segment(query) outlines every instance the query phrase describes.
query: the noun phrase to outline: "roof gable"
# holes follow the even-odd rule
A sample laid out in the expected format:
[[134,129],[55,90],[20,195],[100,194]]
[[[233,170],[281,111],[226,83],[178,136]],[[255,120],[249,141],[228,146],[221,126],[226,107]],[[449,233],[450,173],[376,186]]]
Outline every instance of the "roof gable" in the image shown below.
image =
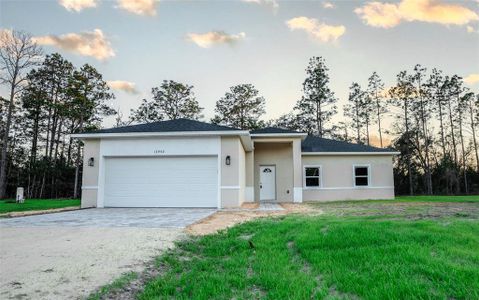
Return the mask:
[[360,144],[346,142],[318,137],[316,136],[309,135],[302,143],[301,147],[303,152],[360,152],[396,152],[393,149],[381,148]]
[[170,120],[166,121],[161,121],[149,123],[134,125],[105,129],[89,132],[85,132],[86,134],[109,133],[138,133],[143,132],[147,133],[156,132],[189,132],[212,131],[240,131],[240,129],[224,126],[217,125],[199,121],[181,118],[181,119]]

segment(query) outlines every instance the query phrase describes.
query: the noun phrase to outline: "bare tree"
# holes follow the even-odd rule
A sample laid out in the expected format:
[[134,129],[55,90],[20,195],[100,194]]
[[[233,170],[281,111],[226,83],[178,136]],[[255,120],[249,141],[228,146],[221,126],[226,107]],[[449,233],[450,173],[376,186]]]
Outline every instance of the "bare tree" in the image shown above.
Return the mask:
[[1,143],[0,166],[0,198],[5,197],[6,187],[6,179],[9,144],[9,136],[13,113],[15,105],[15,97],[23,90],[22,85],[26,79],[26,73],[31,67],[37,65],[42,54],[42,51],[32,39],[30,35],[21,31],[2,30],[0,34],[0,83],[8,86],[10,91],[9,99],[6,105],[6,118],[2,132]]
[[476,161],[477,172],[479,173],[479,162],[478,145],[476,137],[476,127],[477,123],[479,120],[479,94],[477,94],[475,99],[470,99],[469,107],[470,119],[470,123],[472,131],[472,135]]

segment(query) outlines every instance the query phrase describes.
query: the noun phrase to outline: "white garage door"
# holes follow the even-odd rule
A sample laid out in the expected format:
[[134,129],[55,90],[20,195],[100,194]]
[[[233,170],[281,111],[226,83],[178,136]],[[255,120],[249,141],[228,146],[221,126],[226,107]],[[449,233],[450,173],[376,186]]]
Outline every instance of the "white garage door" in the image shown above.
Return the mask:
[[109,207],[217,207],[218,180],[217,167],[217,157],[166,157],[144,158],[105,158],[105,183],[104,206]]

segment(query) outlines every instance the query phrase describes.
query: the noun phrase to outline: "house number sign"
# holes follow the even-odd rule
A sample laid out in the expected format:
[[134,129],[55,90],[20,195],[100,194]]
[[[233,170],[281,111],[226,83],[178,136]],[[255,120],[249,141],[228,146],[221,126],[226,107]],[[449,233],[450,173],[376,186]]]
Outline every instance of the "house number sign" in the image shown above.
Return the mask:
[[165,150],[161,149],[156,149],[158,150],[154,150],[154,154],[164,154],[165,152]]

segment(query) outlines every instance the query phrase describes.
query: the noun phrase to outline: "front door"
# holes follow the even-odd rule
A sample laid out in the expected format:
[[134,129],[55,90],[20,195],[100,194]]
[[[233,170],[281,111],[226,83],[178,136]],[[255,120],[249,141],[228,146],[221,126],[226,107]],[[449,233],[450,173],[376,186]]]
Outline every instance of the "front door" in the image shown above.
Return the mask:
[[276,200],[276,185],[275,166],[260,166],[260,200]]

